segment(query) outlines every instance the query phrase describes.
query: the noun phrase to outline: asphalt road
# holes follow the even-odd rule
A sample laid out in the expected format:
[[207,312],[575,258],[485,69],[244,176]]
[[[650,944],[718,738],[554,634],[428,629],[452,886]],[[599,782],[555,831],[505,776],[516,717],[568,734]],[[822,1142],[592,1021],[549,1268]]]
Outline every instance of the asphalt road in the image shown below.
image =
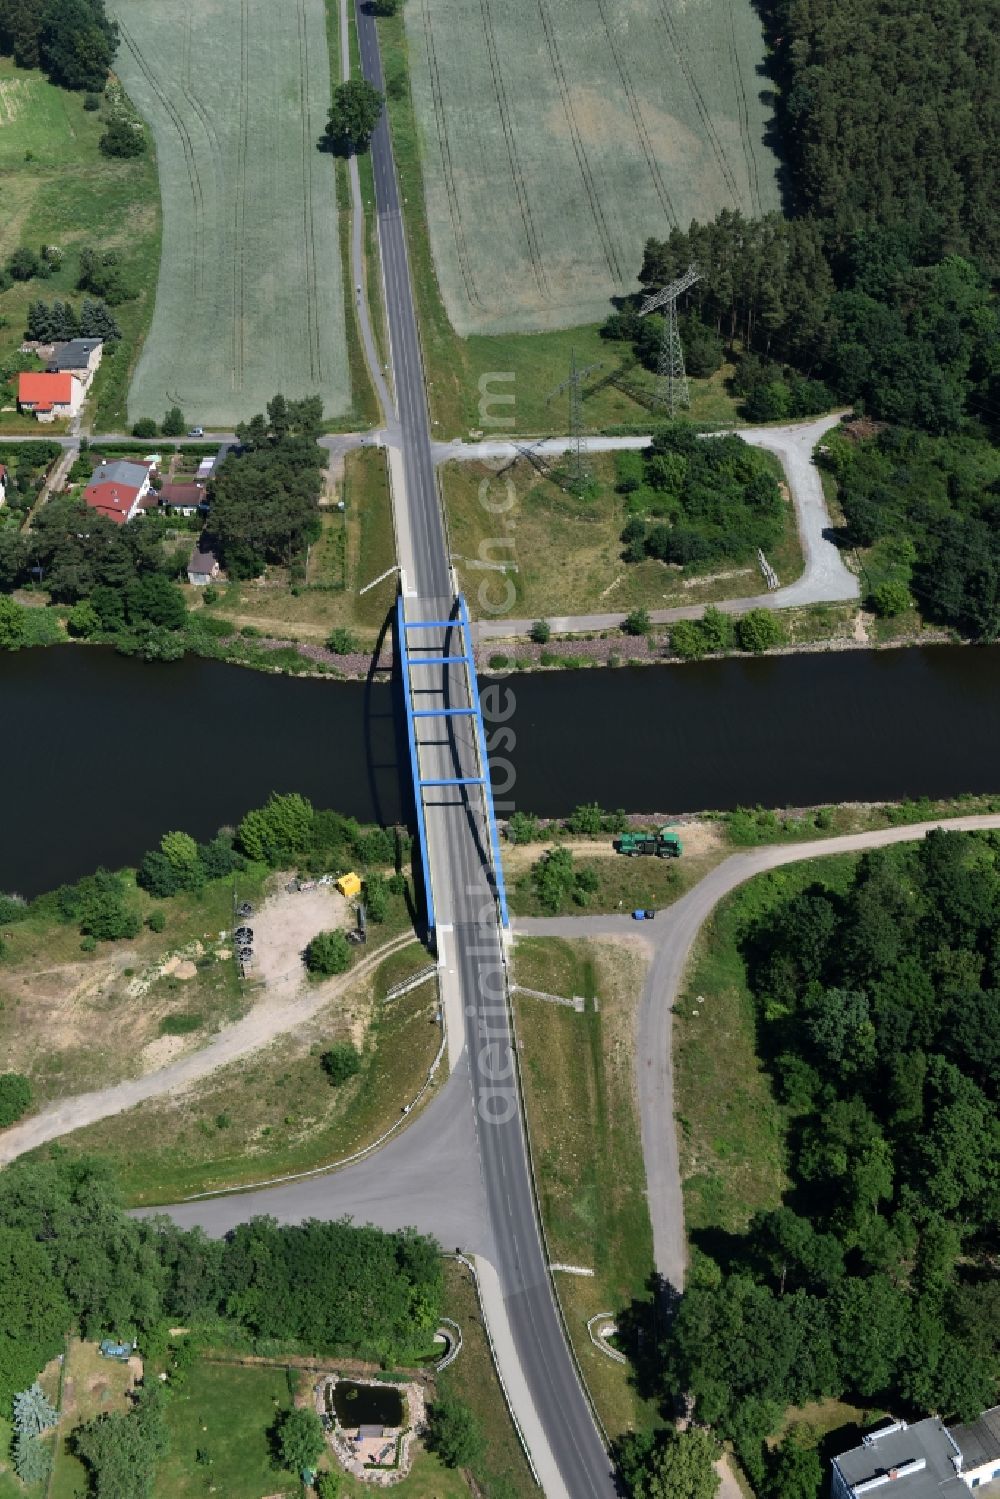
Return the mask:
[[[1000,828],[1000,815],[985,814],[914,824],[787,845],[767,846],[736,853],[721,862],[672,906],[659,912],[653,924],[633,922],[630,917],[611,915],[517,920],[514,928],[527,934],[576,938],[610,936],[640,937],[654,953],[641,996],[637,1034],[636,1077],[655,1266],[660,1275],[677,1290],[683,1287],[686,1247],[674,1111],[671,1053],[672,1016],[697,934],[723,897],[756,874],[804,860],[869,849],[919,839],[935,827],[964,831]],[[712,1024],[711,1002],[705,1006],[704,1023]]]
[[[612,1468],[576,1372],[556,1310],[533,1199],[506,1002],[503,956],[494,900],[486,820],[480,788],[447,786],[428,792],[425,799],[432,882],[443,965],[442,990],[450,1014],[463,1014],[471,1089],[469,1127],[476,1130],[492,1251],[488,1256],[496,1272],[518,1367],[505,1377],[523,1384],[513,1403],[527,1395],[532,1426],[539,1422],[547,1451],[535,1453],[548,1493],[578,1499],[610,1499],[615,1492]],[[454,589],[433,458],[423,368],[388,121],[383,114],[371,141],[384,286],[402,454],[403,485],[394,487],[399,557],[407,619],[438,620],[450,617]],[[459,716],[417,720],[421,775],[439,778],[474,775],[479,767],[473,720]],[[469,708],[469,683],[463,666],[417,667],[414,680],[418,708]],[[375,21],[365,4],[355,3],[363,75],[381,91],[384,86]],[[455,628],[408,632],[415,655],[456,655],[460,646]],[[448,1004],[449,990],[459,1003]]]

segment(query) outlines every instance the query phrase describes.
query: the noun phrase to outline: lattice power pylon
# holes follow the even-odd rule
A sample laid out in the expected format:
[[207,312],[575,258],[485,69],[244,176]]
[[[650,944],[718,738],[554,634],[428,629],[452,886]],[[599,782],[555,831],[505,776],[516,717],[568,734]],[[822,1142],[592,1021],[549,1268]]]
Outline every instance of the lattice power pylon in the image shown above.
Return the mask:
[[658,406],[666,406],[672,418],[680,408],[689,406],[689,393],[677,315],[677,299],[701,278],[695,265],[691,264],[686,272],[663,289],[649,296],[639,309],[641,316],[664,309],[663,331],[658,362],[658,380],[655,400]]
[[596,364],[583,368],[578,367],[575,349],[571,353],[571,366],[569,378],[553,390],[546,399],[551,400],[565,391],[569,390],[569,434],[571,441],[569,472],[570,487],[574,489],[583,488],[590,476],[584,449],[582,401],[581,387],[584,379],[603,366]]

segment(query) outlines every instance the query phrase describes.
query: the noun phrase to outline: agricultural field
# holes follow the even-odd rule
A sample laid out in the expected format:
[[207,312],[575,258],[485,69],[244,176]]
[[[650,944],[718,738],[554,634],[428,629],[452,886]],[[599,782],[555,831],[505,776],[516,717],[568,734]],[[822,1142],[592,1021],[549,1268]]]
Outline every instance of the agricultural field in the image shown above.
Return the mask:
[[770,107],[761,99],[762,30],[748,0],[624,0],[507,0],[411,0],[405,7],[409,71],[426,192],[431,244],[445,306],[458,334],[531,332],[593,322],[607,314],[610,296],[634,291],[644,240],[728,207],[756,216],[778,206],[777,162],[765,140]]
[[333,160],[316,149],[329,109],[330,77],[323,0],[297,0],[284,6],[256,0],[227,5],[221,0],[119,0],[114,9],[122,33],[117,70],[156,139],[163,209],[163,251],[153,324],[129,393],[128,418],[155,417],[177,403],[191,422],[224,427],[261,410],[278,389],[291,399],[321,393],[328,418],[345,413],[351,400]]

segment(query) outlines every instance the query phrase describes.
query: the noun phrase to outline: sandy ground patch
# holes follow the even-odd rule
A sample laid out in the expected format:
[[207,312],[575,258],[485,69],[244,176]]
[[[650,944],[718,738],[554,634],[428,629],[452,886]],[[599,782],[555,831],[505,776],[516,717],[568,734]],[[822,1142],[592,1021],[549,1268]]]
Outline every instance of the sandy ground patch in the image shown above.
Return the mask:
[[141,1050],[141,1069],[143,1073],[152,1072],[165,1065],[179,1055],[189,1046],[200,1044],[197,1036],[189,1037],[169,1035],[164,1035],[153,1040]]
[[316,886],[310,890],[290,892],[283,887],[292,876],[284,874],[277,876],[274,890],[268,896],[264,904],[248,921],[254,932],[255,978],[264,982],[269,999],[289,999],[305,980],[304,953],[310,941],[320,932],[348,926],[353,920],[350,906],[333,886]]
[[[613,836],[597,838],[575,838],[564,835],[525,844],[502,844],[502,851],[505,876],[514,877],[525,872],[544,854],[561,842],[578,858],[616,857]],[[637,825],[650,826],[667,825],[678,832],[681,838],[685,857],[698,857],[717,853],[724,847],[724,832],[718,822],[671,820],[655,816],[644,819],[629,819]]]

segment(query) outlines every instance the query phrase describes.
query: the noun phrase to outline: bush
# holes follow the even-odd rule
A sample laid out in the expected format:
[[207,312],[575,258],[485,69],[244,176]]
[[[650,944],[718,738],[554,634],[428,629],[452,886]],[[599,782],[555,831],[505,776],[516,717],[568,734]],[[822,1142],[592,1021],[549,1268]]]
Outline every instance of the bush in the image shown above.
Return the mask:
[[360,1072],[361,1062],[360,1055],[352,1043],[348,1042],[337,1043],[322,1055],[321,1064],[333,1085],[337,1087]]
[[167,411],[162,423],[162,434],[167,437],[178,437],[184,434],[186,426],[185,418],[179,407],[175,406]]
[[109,120],[104,134],[100,137],[99,146],[102,153],[110,157],[129,159],[142,155],[146,149],[145,133],[140,123],[117,113]]
[[323,976],[328,976],[345,972],[350,964],[350,946],[343,931],[336,930],[318,934],[310,943],[306,952],[306,965],[310,972]]
[[88,638],[101,632],[102,625],[101,620],[93,606],[89,601],[83,600],[70,610],[66,620],[67,631],[73,638]]
[[784,642],[786,638],[783,625],[774,611],[763,609],[754,609],[739,618],[736,625],[736,638],[741,649],[757,654],[762,653]]
[[164,930],[166,923],[166,917],[164,911],[159,908],[154,908],[147,917],[146,923],[150,931],[158,934]]
[[539,837],[540,829],[538,818],[522,811],[515,811],[507,822],[506,829],[506,836],[508,841],[515,844],[524,844],[535,840]]
[[893,617],[903,613],[913,607],[913,599],[906,585],[902,582],[889,580],[876,587],[871,596],[871,604],[876,614],[881,617]]
[[97,112],[100,107],[100,96],[94,92],[87,92],[84,97],[83,106],[85,111],[90,112]]
[[277,1419],[274,1429],[275,1446],[282,1465],[293,1473],[300,1473],[304,1470],[312,1470],[325,1449],[324,1433],[320,1419],[314,1410],[303,1407],[299,1407],[283,1412]]
[[327,648],[335,654],[344,655],[355,653],[359,650],[359,644],[356,637],[347,629],[343,627],[338,627],[332,630],[326,641]]
[[143,418],[135,422],[132,429],[133,436],[142,439],[156,438],[158,430],[157,424],[152,418]]
[[472,1410],[462,1401],[450,1395],[444,1395],[428,1407],[428,1447],[439,1456],[446,1466],[453,1468],[473,1466],[481,1460],[484,1450],[483,1434]]
[[505,654],[495,653],[488,658],[488,665],[490,669],[495,671],[506,669],[511,663],[511,659]]
[[680,620],[671,626],[669,637],[671,652],[685,660],[698,660],[707,653],[707,648],[699,622],[691,620]]
[[643,636],[649,632],[651,624],[649,613],[645,608],[638,608],[627,614],[622,624],[622,631],[629,636]]
[[546,619],[535,620],[530,631],[530,637],[535,644],[543,645],[547,644],[551,636],[551,628],[549,623]]
[[5,1128],[20,1119],[30,1108],[33,1096],[30,1081],[26,1076],[12,1072],[0,1073],[0,1128]]
[[372,874],[367,877],[364,883],[364,893],[366,913],[369,919],[377,924],[383,923],[388,913],[388,891],[386,883],[383,877],[377,874]]

